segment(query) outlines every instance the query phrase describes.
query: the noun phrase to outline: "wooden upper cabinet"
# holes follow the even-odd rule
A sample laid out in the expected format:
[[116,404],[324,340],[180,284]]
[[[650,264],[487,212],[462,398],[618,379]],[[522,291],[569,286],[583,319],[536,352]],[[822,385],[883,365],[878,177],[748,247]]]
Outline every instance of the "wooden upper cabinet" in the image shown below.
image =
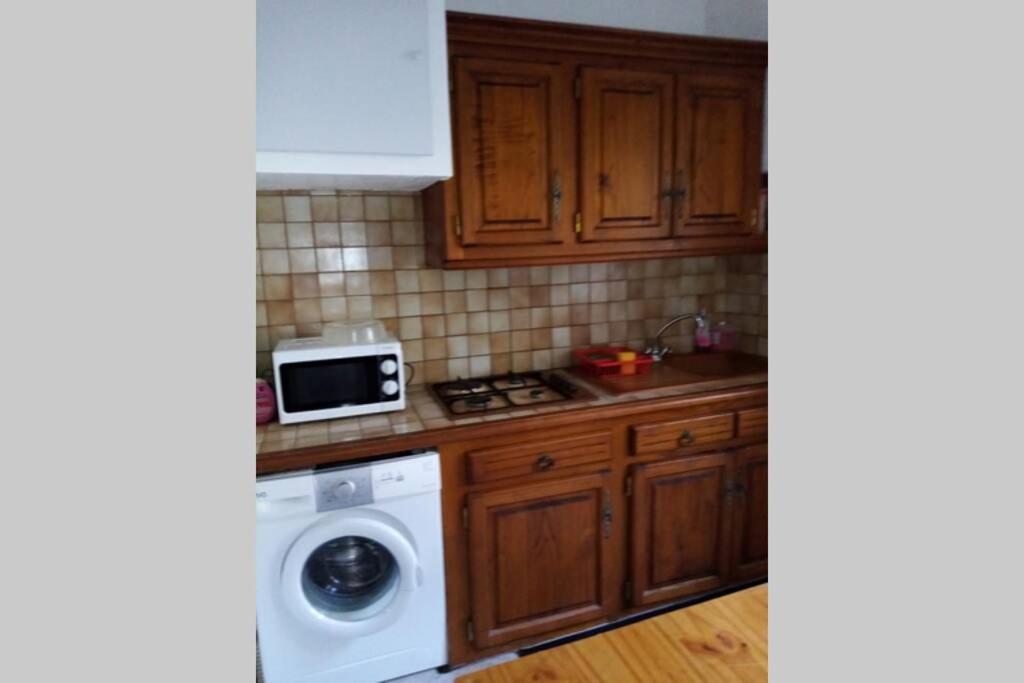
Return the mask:
[[633,469],[632,541],[631,560],[634,604],[644,605],[707,591],[724,585],[727,579],[731,520],[729,487],[732,479],[732,455],[724,452],[640,466]]
[[582,68],[581,80],[580,122],[581,152],[580,196],[581,200],[581,241],[665,238],[671,236],[671,198],[673,143],[673,75],[665,73],[590,68]]
[[600,473],[551,482],[468,495],[468,540],[474,646],[482,648],[536,635],[598,619],[610,614],[614,603],[613,558],[609,550],[612,515],[608,473]]
[[736,454],[736,474],[733,531],[734,538],[732,579],[756,578],[767,574],[768,540],[768,461],[767,444],[761,444],[738,450]]
[[730,234],[750,234],[756,229],[761,175],[762,90],[760,84],[746,77],[679,75],[677,82],[677,142],[676,159],[680,196],[676,203],[675,234],[679,236],[696,236]]
[[462,245],[498,245],[560,243],[572,237],[575,196],[575,166],[571,114],[572,101],[571,78],[559,65],[474,58],[454,59],[457,177],[459,181],[459,213]]

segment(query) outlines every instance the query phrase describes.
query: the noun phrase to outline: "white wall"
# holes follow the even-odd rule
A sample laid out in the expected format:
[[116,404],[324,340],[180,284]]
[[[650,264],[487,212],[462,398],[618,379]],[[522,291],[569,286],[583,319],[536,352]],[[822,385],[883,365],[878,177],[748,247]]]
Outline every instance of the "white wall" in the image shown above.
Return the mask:
[[505,16],[694,35],[704,35],[767,40],[767,0],[445,0],[448,10]]

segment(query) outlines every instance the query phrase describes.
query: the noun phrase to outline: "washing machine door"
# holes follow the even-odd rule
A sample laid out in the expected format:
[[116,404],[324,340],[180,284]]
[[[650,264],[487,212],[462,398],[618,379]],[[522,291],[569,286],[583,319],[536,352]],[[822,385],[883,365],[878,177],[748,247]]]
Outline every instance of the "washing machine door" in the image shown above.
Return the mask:
[[363,635],[381,630],[399,618],[412,593],[422,585],[422,572],[414,546],[396,519],[375,510],[347,510],[334,513],[310,527],[297,539],[287,553],[282,570],[282,596],[296,617],[312,628],[347,636]]

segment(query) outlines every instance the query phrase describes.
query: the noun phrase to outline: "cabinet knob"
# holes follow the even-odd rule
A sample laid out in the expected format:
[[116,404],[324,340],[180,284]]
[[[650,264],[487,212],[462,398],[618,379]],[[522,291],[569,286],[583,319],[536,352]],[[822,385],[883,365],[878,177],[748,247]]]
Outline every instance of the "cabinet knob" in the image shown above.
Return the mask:
[[537,465],[538,469],[544,471],[549,469],[555,465],[555,460],[550,454],[544,453],[538,457],[537,461]]
[[679,446],[687,446],[692,445],[695,441],[693,436],[689,430],[685,430],[679,438],[678,442]]

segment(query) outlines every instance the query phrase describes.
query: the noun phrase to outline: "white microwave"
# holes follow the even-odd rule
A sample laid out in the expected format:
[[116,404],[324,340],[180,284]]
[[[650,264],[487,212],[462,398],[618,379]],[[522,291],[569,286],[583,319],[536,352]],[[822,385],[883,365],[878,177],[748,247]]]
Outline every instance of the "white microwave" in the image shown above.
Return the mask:
[[340,418],[405,409],[405,382],[403,356],[400,342],[384,333],[382,326],[376,325],[353,333],[350,327],[344,330],[348,335],[330,335],[327,329],[323,337],[284,340],[278,343],[272,355],[279,422],[283,424]]

